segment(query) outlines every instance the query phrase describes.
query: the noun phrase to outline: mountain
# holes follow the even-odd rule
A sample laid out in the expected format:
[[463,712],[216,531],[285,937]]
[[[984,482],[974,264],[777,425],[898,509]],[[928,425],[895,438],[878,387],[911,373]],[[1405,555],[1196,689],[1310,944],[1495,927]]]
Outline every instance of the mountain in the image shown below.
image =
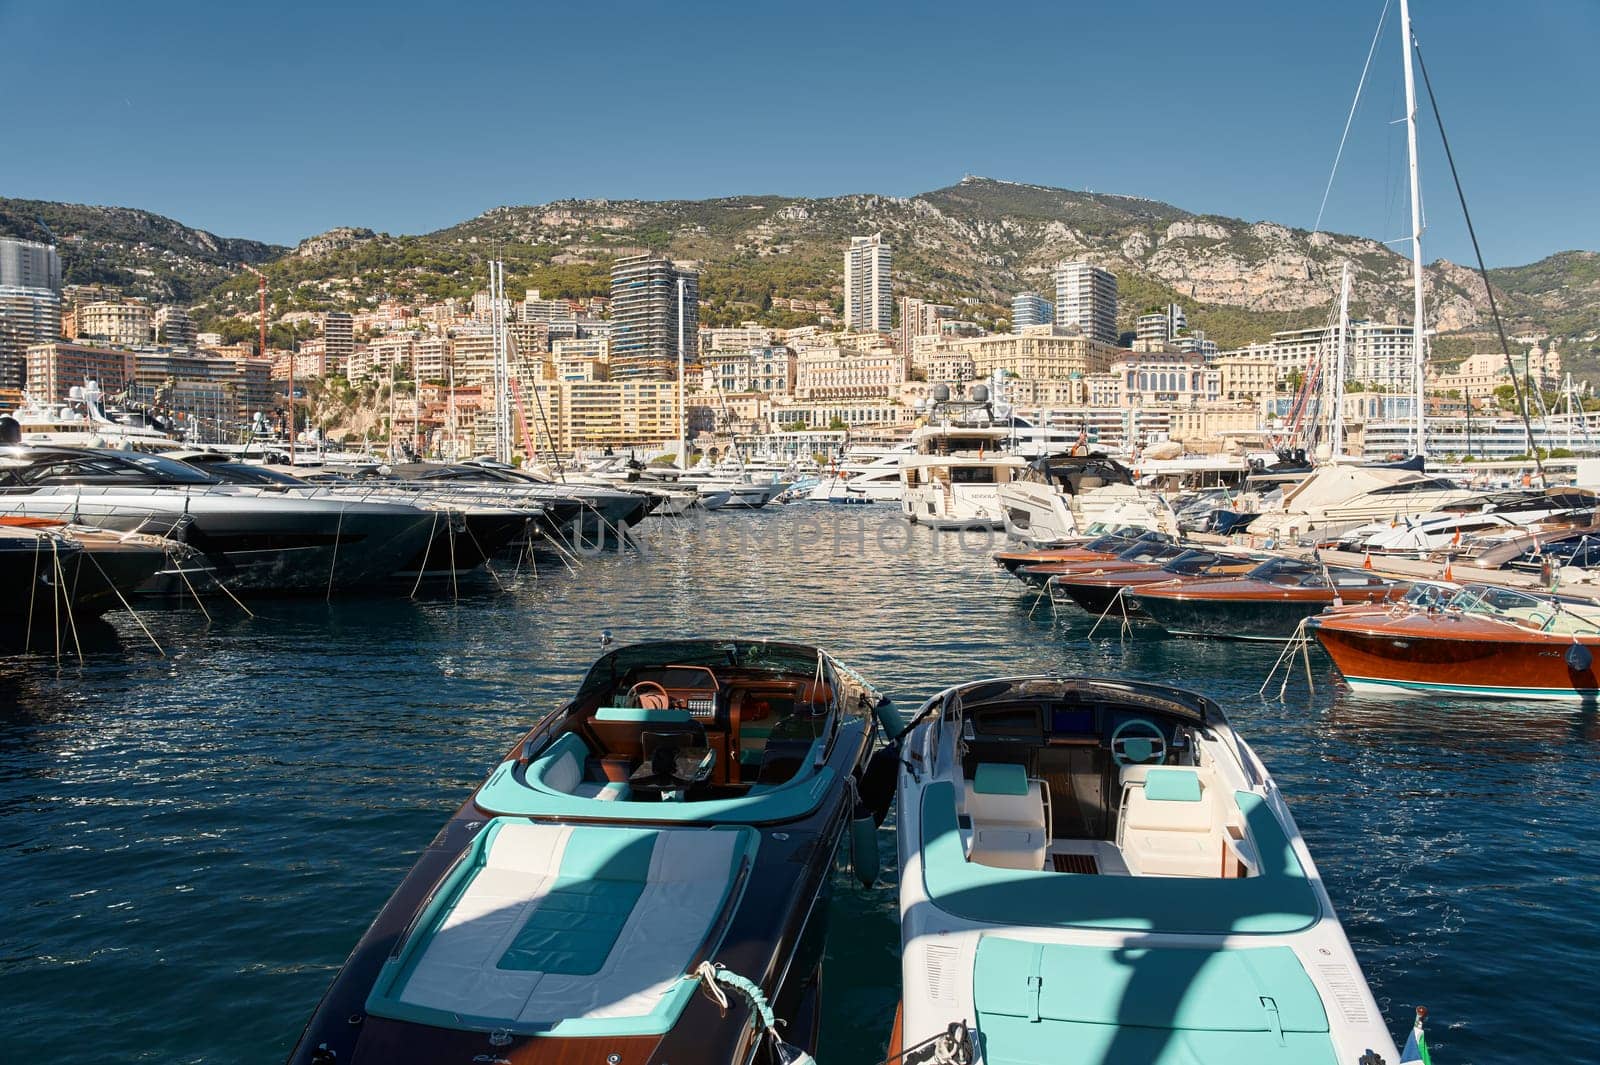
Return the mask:
[[[1086,257],[1118,273],[1124,329],[1140,312],[1174,299],[1187,305],[1191,323],[1227,348],[1266,338],[1273,330],[1322,323],[1335,301],[1341,262],[1352,262],[1356,313],[1406,320],[1410,309],[1409,262],[1375,240],[1189,212],[1159,201],[970,177],[953,186],[910,197],[857,194],[823,198],[748,196],[696,201],[578,200],[498,208],[440,231],[403,237],[344,227],[309,239],[293,250],[219,238],[143,212],[0,201],[0,234],[37,211],[56,229],[71,274],[116,273],[149,285],[154,279],[137,271],[170,261],[169,284],[184,282],[201,317],[211,321],[254,309],[254,279],[226,264],[266,261],[275,314],[353,306],[388,296],[465,296],[483,286],[485,259],[497,253],[507,261],[507,289],[539,288],[547,296],[607,295],[610,263],[618,255],[650,250],[701,263],[702,321],[719,324],[753,318],[784,326],[808,320],[772,305],[775,296],[841,302],[841,251],[851,235],[882,232],[893,246],[896,292],[958,305],[962,315],[989,324],[1008,317],[1010,295],[1027,288],[1050,294],[1052,266],[1064,258]],[[1548,330],[1582,338],[1600,330],[1595,253],[1570,251],[1530,265],[1492,272],[1500,304],[1512,332]],[[1485,294],[1476,273],[1441,259],[1428,268],[1429,318],[1444,333],[1460,332],[1467,350],[1488,325]]]
[[57,243],[63,262],[64,281],[69,284],[103,283],[119,287],[128,294],[163,302],[190,303],[237,273],[239,263],[259,264],[280,257],[287,249],[258,241],[219,237],[150,212],[127,208],[78,205],[0,197],[0,235]]

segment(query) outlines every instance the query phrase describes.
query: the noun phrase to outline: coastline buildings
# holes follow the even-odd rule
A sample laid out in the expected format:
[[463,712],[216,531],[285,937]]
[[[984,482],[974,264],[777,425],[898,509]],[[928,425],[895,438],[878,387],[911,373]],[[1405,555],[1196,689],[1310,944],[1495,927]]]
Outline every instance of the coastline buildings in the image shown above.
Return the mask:
[[686,362],[698,361],[698,271],[680,268],[668,259],[647,255],[635,255],[616,259],[611,273],[611,376],[618,379],[675,380],[677,375],[678,341],[680,331],[678,283],[683,282],[683,320],[681,324]]
[[889,333],[893,325],[891,249],[880,235],[852,237],[844,259],[844,326],[848,332]]
[[1029,327],[1054,324],[1055,305],[1049,300],[1039,294],[1030,291],[1017,294],[1012,301],[1011,332],[1018,333]]
[[10,238],[0,238],[0,389],[20,390],[24,387],[27,373],[26,351],[31,345],[55,340],[61,335],[61,262],[53,245]]
[[1079,328],[1085,335],[1107,344],[1115,344],[1118,339],[1117,323],[1118,295],[1117,279],[1111,272],[1081,260],[1060,262],[1054,274],[1056,292],[1055,321],[1056,326]]

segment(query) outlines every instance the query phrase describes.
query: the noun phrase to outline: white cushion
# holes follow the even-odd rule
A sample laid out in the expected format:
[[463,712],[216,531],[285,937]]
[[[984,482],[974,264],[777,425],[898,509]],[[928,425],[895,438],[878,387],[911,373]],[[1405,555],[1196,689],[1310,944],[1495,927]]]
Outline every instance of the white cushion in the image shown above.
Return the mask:
[[1203,789],[1200,801],[1150,800],[1141,786],[1128,789],[1123,815],[1123,827],[1128,830],[1140,829],[1164,831],[1202,833],[1211,831],[1213,824],[1213,801],[1208,790]]
[[1042,789],[1039,782],[1030,780],[1026,795],[1001,795],[975,792],[971,781],[964,782],[965,810],[972,824],[971,861],[994,867],[1042,871],[1049,846]]

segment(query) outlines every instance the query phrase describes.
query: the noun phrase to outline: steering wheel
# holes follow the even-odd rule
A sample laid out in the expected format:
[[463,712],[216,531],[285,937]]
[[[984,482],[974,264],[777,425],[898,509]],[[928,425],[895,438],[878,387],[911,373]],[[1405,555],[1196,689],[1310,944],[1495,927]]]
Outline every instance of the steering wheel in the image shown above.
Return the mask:
[[641,689],[647,689],[647,693],[659,695],[660,703],[654,709],[670,708],[670,696],[666,689],[659,683],[647,680],[642,680],[637,682],[628,689],[625,698],[631,705],[643,708],[644,702],[641,696]]
[[[1146,719],[1130,718],[1116,727],[1111,736],[1110,747],[1113,759],[1118,766],[1160,764],[1164,763],[1167,752],[1167,740],[1160,728]],[[1134,735],[1124,735],[1132,731]]]

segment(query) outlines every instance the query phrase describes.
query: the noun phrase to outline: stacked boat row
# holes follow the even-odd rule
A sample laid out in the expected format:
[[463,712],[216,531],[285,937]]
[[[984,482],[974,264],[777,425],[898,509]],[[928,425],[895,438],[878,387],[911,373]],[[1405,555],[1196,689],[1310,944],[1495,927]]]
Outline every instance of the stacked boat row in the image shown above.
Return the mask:
[[[554,482],[494,464],[419,465],[360,475],[324,475],[317,481],[216,453],[174,452],[159,456],[134,451],[46,446],[0,446],[0,518],[10,582],[6,613],[38,618],[50,611],[92,616],[134,595],[226,591],[236,594],[329,593],[351,589],[414,588],[420,581],[459,578],[498,554],[542,544],[566,551],[577,541],[614,543],[672,497],[668,492],[599,483]],[[41,610],[41,588],[48,588],[49,611]]]
[[1439,691],[1458,694],[1593,700],[1600,694],[1594,659],[1600,648],[1600,605],[1589,599],[1513,587],[1386,576],[1367,568],[1329,565],[1318,553],[1297,557],[1212,546],[1185,546],[1157,532],[1124,526],[1067,548],[1002,551],[995,558],[1006,570],[1061,602],[1074,604],[1103,623],[1155,626],[1177,636],[1286,641],[1303,635],[1320,643],[1354,690]]
[[1398,1055],[1307,848],[1270,774],[1213,702],[1179,689],[1090,678],[1008,677],[957,684],[924,703],[907,722],[861,677],[816,647],[777,641],[687,639],[612,649],[594,664],[572,698],[523,735],[439,832],[352,952],[308,1023],[290,1061],[305,1064],[435,1062],[790,1065],[814,1053],[821,1025],[821,971],[835,858],[846,852],[864,883],[875,878],[877,829],[897,797],[902,1005],[882,1022],[892,1061],[982,1063],[1397,1061]]

